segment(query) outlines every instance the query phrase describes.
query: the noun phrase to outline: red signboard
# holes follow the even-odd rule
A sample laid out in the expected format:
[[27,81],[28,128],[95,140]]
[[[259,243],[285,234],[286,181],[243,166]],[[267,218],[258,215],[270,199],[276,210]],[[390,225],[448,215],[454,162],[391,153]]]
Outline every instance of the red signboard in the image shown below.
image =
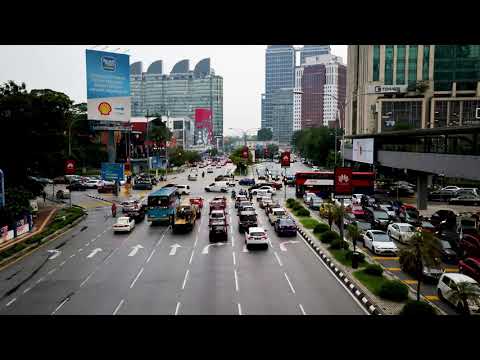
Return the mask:
[[68,174],[74,174],[76,170],[75,165],[75,160],[66,160],[65,165],[65,173]]
[[352,169],[344,167],[336,167],[334,173],[334,186],[335,188],[334,193],[336,198],[350,198],[352,195]]
[[290,152],[288,151],[286,151],[281,154],[281,160],[280,158],[281,166],[284,167],[290,167]]

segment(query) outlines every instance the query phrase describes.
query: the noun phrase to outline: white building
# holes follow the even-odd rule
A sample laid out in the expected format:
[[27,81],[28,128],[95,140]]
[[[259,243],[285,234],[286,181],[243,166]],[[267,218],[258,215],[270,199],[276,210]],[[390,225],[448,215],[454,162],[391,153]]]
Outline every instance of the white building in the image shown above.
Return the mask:
[[302,88],[302,79],[304,67],[298,65],[295,69],[295,85],[293,97],[294,97],[293,121],[293,132],[301,130],[301,112],[302,108],[301,104],[302,98],[301,92]]
[[167,127],[172,133],[172,137],[174,137],[176,141],[177,146],[182,148],[186,150],[190,149],[194,142],[194,124],[193,120],[188,117],[162,117],[162,121],[165,121]]

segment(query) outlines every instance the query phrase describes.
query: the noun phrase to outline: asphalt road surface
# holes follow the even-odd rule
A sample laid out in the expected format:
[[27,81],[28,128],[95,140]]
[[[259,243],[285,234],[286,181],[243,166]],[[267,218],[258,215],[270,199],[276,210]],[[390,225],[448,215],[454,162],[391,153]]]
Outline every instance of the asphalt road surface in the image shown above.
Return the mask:
[[[0,271],[0,314],[111,315],[142,314],[187,315],[211,315],[215,314],[236,315],[357,315],[368,314],[301,238],[278,238],[270,225],[263,210],[258,208],[260,224],[268,230],[270,245],[268,250],[245,251],[244,236],[238,232],[238,217],[229,196],[228,207],[229,231],[227,244],[211,245],[208,239],[208,204],[191,233],[173,235],[169,226],[152,226],[146,220],[138,224],[130,234],[113,234],[111,227],[115,220],[110,217],[109,205],[101,202],[89,204],[86,219],[62,236]],[[203,191],[204,186],[213,181],[214,177],[225,171],[224,167],[196,181],[186,181],[188,172],[178,175],[174,182],[191,185],[192,195],[200,195],[207,201],[217,195]],[[86,193],[75,193],[72,199],[75,204],[86,200]],[[281,199],[284,195],[282,189],[274,196]],[[291,196],[294,188],[289,188],[287,196]]]

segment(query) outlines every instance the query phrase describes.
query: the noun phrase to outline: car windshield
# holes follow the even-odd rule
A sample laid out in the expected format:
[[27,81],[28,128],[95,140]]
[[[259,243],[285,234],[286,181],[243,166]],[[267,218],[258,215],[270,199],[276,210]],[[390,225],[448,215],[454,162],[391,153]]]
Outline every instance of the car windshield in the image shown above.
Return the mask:
[[168,207],[169,205],[169,198],[167,197],[160,197],[154,196],[148,198],[148,206],[153,207],[157,207],[155,206],[162,207]]
[[391,242],[387,234],[381,233],[374,233],[373,236],[374,237],[373,241],[378,242]]
[[281,210],[277,210],[273,212],[275,216],[282,216],[286,214],[285,211]]
[[280,221],[279,225],[282,226],[294,226],[294,222],[293,221],[288,219],[283,219],[285,220],[280,220]]
[[123,218],[119,218],[118,220],[118,224],[123,225],[128,225],[129,223],[129,218],[125,218],[127,217]]
[[252,206],[244,206],[243,208],[242,206],[242,211],[255,211],[255,208]]
[[401,232],[413,232],[413,230],[414,230],[412,226],[408,225],[399,225],[399,228]]
[[256,221],[256,215],[250,214],[246,215],[240,215],[240,221]]
[[212,212],[211,214],[211,218],[222,218],[224,217],[224,213],[222,212]]
[[374,211],[374,214],[375,218],[382,220],[388,220],[389,218],[387,213],[383,211]]
[[417,218],[418,216],[418,212],[414,209],[406,209],[406,211],[407,215],[413,218]]
[[265,236],[265,233],[261,232],[254,232],[250,233],[250,236],[261,237],[261,236]]

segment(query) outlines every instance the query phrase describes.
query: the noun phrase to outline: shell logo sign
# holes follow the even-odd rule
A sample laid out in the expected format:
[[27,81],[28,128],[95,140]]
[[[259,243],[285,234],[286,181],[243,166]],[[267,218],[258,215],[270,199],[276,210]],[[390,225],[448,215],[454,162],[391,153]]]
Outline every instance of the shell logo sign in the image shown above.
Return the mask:
[[101,102],[98,106],[98,111],[99,111],[101,115],[108,115],[110,114],[112,110],[112,106],[107,102]]

